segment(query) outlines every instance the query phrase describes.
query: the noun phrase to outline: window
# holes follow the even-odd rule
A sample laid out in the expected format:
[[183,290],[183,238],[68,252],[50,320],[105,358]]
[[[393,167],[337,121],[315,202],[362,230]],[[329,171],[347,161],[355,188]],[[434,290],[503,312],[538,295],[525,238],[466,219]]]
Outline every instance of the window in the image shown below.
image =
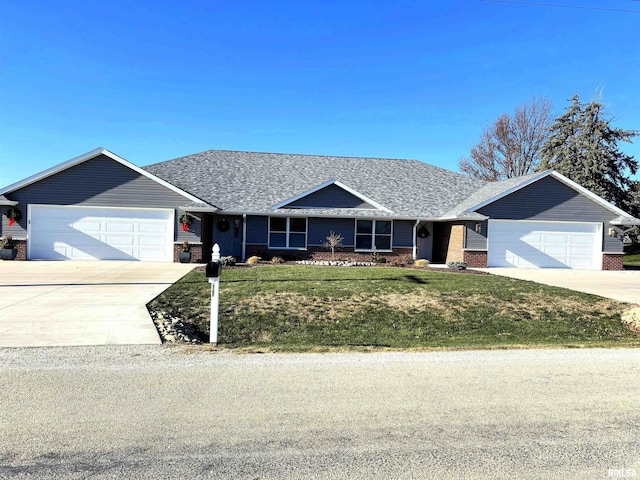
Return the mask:
[[355,250],[382,250],[391,251],[392,225],[392,221],[372,220],[356,220],[356,241]]
[[307,231],[307,218],[302,218],[269,217],[269,248],[274,249],[296,249],[305,250],[307,245],[306,243]]

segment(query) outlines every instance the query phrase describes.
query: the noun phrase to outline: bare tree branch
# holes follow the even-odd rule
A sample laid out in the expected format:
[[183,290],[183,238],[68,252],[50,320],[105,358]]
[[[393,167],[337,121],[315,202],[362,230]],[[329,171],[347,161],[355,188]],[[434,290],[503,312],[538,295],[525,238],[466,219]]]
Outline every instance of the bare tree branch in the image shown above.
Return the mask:
[[518,106],[513,115],[503,114],[497,119],[493,125],[483,131],[479,143],[472,148],[470,158],[459,160],[459,167],[461,171],[482,180],[493,181],[524,175],[535,171],[540,161],[540,150],[547,138],[551,119],[550,114],[552,106],[551,101],[544,97],[538,99],[534,97],[530,103]]

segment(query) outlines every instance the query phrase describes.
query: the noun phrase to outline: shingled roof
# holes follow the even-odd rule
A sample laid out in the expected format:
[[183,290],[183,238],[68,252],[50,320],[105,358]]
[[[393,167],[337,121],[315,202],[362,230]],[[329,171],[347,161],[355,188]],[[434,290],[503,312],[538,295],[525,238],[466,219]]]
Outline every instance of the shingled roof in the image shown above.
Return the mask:
[[[392,212],[350,209],[319,211],[315,209],[308,214],[333,214],[343,216],[373,215],[393,217],[438,218],[484,186],[486,182],[415,160],[347,157],[211,150],[143,167],[150,173],[227,212],[265,214],[273,213],[273,207],[327,182],[334,180],[378,203]],[[279,209],[278,212],[286,213],[289,209]],[[296,210],[299,215],[306,211]]]

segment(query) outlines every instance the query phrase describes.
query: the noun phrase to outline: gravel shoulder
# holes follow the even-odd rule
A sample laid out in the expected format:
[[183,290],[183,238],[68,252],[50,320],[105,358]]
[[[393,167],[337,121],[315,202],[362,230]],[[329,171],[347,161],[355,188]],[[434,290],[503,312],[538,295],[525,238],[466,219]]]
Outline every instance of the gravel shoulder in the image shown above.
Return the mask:
[[529,350],[246,355],[226,351],[193,353],[193,349],[167,345],[18,349],[0,349],[0,431],[0,478],[427,478],[607,478],[610,468],[636,468],[640,447],[638,438],[640,349]]

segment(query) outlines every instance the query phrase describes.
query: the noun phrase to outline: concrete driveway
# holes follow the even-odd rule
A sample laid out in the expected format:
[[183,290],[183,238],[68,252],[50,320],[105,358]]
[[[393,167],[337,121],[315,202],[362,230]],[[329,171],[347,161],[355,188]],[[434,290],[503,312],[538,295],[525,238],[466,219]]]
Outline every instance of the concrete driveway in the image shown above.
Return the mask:
[[193,268],[194,264],[152,263],[123,261],[55,262],[5,262],[0,262],[0,347],[90,345],[117,344],[157,344],[161,342],[145,305]]
[[495,274],[569,289],[636,304],[640,304],[640,270],[618,271],[605,271],[558,269],[527,269],[505,268],[488,268],[484,269],[475,269]]

